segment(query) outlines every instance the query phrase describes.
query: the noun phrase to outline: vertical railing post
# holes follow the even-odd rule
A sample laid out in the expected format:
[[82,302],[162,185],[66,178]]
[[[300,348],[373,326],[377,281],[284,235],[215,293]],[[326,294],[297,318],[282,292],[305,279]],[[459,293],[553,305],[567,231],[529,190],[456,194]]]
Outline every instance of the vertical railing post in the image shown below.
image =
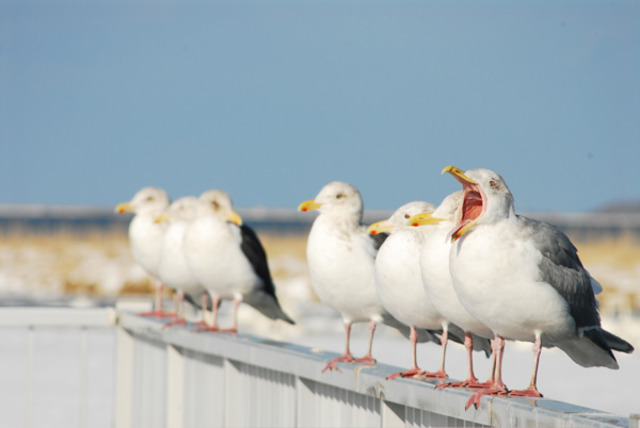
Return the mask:
[[133,428],[133,394],[134,372],[133,368],[134,354],[134,338],[128,331],[120,326],[118,326],[116,336],[116,376],[115,419],[115,428]]
[[184,416],[184,357],[178,348],[169,345],[167,348],[167,428],[179,428],[183,426]]

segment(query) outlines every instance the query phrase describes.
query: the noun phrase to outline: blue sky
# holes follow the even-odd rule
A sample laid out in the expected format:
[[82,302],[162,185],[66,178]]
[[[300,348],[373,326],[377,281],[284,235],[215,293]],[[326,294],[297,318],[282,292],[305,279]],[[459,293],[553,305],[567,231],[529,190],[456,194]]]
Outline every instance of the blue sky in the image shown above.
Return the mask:
[[303,200],[312,198],[329,180],[349,181],[361,190],[367,209],[393,209],[409,201],[421,199],[436,203],[460,186],[452,177],[439,175],[442,168],[451,164],[465,169],[485,166],[501,173],[513,191],[518,211],[587,211],[612,201],[640,200],[640,3],[636,1],[330,1],[60,1],[0,0],[0,203],[26,203],[111,205],[127,199],[145,185],[164,186],[174,198],[216,187],[228,190],[237,206],[295,207]]

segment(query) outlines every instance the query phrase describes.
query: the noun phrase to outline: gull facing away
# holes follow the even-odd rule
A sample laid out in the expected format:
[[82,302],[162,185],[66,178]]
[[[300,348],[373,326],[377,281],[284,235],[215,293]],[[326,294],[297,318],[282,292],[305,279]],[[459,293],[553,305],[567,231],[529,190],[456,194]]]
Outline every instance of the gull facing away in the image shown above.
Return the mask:
[[[385,310],[376,293],[374,260],[381,242],[386,235],[369,235],[366,226],[362,224],[363,202],[359,191],[353,186],[347,183],[335,181],[324,186],[315,198],[301,203],[297,209],[304,212],[316,210],[320,213],[313,223],[308,237],[307,248],[307,257],[312,287],[322,302],[341,313],[345,328],[345,350],[344,354],[330,361],[323,371],[335,369],[338,362],[374,364],[375,360],[372,356],[372,347],[374,334],[378,321],[399,329],[409,331],[400,322],[396,320]],[[350,335],[352,323],[368,321],[370,334],[368,352],[363,358],[354,359],[350,351]]]
[[[422,376],[440,378],[446,378],[445,363],[446,349],[450,330],[453,337],[461,343],[464,332],[452,324],[437,311],[423,286],[420,269],[420,257],[421,239],[418,229],[412,227],[407,220],[421,213],[428,217],[435,207],[428,202],[414,201],[399,207],[388,219],[370,225],[368,229],[370,234],[386,233],[389,235],[380,248],[375,259],[375,274],[377,295],[384,308],[399,321],[410,327],[410,336],[412,356],[412,366],[410,370],[393,374],[386,378]],[[440,333],[440,342],[442,346],[442,355],[440,369],[435,372],[422,371],[417,364],[417,329],[425,329]]]
[[[464,345],[467,352],[468,364],[468,374],[465,381],[444,383],[436,387],[484,387],[487,383],[479,383],[474,373],[473,366],[473,350],[490,351],[490,340],[493,336],[492,331],[469,313],[459,301],[454,288],[449,267],[449,256],[451,245],[450,232],[456,223],[456,216],[460,214],[463,198],[463,192],[459,191],[446,196],[433,213],[417,214],[409,219],[408,223],[416,227],[420,237],[419,261],[421,274],[422,285],[436,310],[446,319],[460,328],[464,331]],[[492,373],[488,382],[492,382]]]
[[183,246],[184,235],[189,222],[194,218],[198,204],[198,198],[191,196],[187,196],[175,200],[164,213],[158,216],[155,221],[161,223],[165,221],[166,225],[161,250],[160,265],[158,271],[158,276],[164,285],[178,291],[179,309],[177,319],[165,325],[167,327],[174,325],[185,325],[184,308],[184,301],[185,295],[202,295],[203,300],[202,304],[203,314],[207,305],[205,288],[197,280],[192,273],[184,253]]
[[[205,287],[211,296],[213,311],[213,324],[204,330],[237,332],[237,313],[240,302],[246,303],[267,317],[274,320],[280,319],[291,324],[295,323],[281,308],[275,293],[275,287],[268,267],[266,254],[256,234],[249,226],[242,224],[242,218],[233,210],[231,199],[227,193],[221,190],[207,190],[200,196],[195,216],[186,228],[183,246],[188,264],[193,275],[201,285]],[[232,329],[220,330],[217,323],[217,310],[222,299],[232,299],[234,304]]]
[[154,311],[140,314],[146,316],[153,316],[161,318],[175,315],[163,310],[162,303],[163,285],[159,278],[158,272],[160,261],[163,237],[166,225],[155,222],[156,218],[170,206],[170,199],[165,190],[157,187],[145,187],[137,192],[130,201],[117,204],[116,213],[134,212],[134,216],[130,223],[128,231],[130,248],[134,261],[138,264],[152,277],[156,284],[156,299]]
[[[551,225],[515,214],[513,197],[502,177],[489,169],[474,169],[464,172],[456,167],[447,167],[443,170],[450,173],[463,185],[464,197],[461,217],[451,235],[453,242],[450,254],[450,268],[456,293],[467,310],[492,330],[495,337],[496,366],[493,385],[474,394],[467,404],[467,408],[472,404],[477,407],[483,395],[500,394],[541,397],[536,384],[540,356],[542,347],[558,346],[575,362],[585,367],[600,366],[617,369],[618,364],[611,350],[632,353],[633,347],[622,339],[602,329],[594,292],[599,286],[584,268],[577,254],[577,250],[566,235]],[[501,370],[505,339],[533,342],[534,361],[532,378],[528,389],[509,392],[502,380]]]

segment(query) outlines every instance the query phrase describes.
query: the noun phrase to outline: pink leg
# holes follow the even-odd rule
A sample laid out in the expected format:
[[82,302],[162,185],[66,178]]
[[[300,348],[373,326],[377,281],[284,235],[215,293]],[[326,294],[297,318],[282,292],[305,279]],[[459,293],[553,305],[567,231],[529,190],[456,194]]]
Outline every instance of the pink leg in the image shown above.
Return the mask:
[[466,331],[465,336],[464,345],[467,352],[468,360],[468,374],[467,379],[461,382],[450,382],[441,384],[436,386],[436,388],[455,387],[477,387],[474,385],[482,385],[482,387],[487,387],[491,384],[480,384],[475,376],[473,366],[473,340],[471,334]]
[[425,371],[424,375],[429,378],[435,378],[444,379],[448,377],[446,373],[445,368],[446,350],[448,342],[448,332],[447,328],[444,328],[440,338],[442,349],[441,365],[439,370],[436,372],[431,372]]
[[350,351],[350,340],[351,322],[345,320],[345,350],[344,354],[331,360],[327,365],[322,371],[323,373],[329,370],[337,370],[336,364],[340,362],[353,363],[354,359]]
[[206,315],[208,303],[208,295],[205,291],[202,295],[201,300],[202,309],[201,312],[201,320],[198,322],[194,323],[194,326],[202,328],[207,326],[206,319]]
[[375,364],[376,360],[372,356],[372,348],[374,335],[376,328],[376,322],[373,320],[369,320],[369,329],[370,333],[369,338],[368,352],[364,357],[354,360],[354,363],[371,364]]
[[180,289],[176,295],[176,319],[173,321],[165,324],[163,328],[167,328],[176,325],[186,325],[186,321],[184,315],[184,292]]
[[529,387],[523,390],[513,390],[509,392],[509,395],[517,396],[536,397],[542,397],[542,394],[538,391],[537,386],[537,375],[539,366],[539,362],[542,348],[541,341],[541,337],[540,333],[536,332],[535,341],[533,347],[534,362],[532,378]]
[[[195,331],[199,332],[219,332],[219,329],[217,321],[217,316],[218,310],[220,303],[220,296],[212,296],[212,325],[207,326],[204,320],[204,312],[207,309],[203,309],[203,319],[202,321],[205,325]],[[206,306],[203,307],[206,308]]]
[[220,332],[227,333],[237,334],[237,327],[238,313],[239,305],[242,299],[241,297],[236,297],[233,301],[234,308],[233,309],[233,323],[232,328],[228,329],[220,330]]
[[412,358],[413,364],[411,369],[407,371],[395,373],[389,376],[385,379],[390,380],[399,377],[416,377],[422,375],[424,372],[418,367],[417,362],[417,333],[416,328],[412,326],[410,330],[410,338],[412,349]]
[[482,389],[472,395],[466,404],[465,409],[467,409],[472,405],[477,409],[483,396],[490,395],[503,395],[507,394],[508,390],[502,380],[502,361],[504,352],[505,342],[503,337],[496,335],[493,342],[494,346],[495,362],[495,371],[493,384],[487,388]]
[[138,313],[139,316],[147,317],[166,318],[170,317],[174,314],[163,310],[162,300],[163,296],[163,284],[157,280],[156,286],[155,299],[155,309],[149,312]]

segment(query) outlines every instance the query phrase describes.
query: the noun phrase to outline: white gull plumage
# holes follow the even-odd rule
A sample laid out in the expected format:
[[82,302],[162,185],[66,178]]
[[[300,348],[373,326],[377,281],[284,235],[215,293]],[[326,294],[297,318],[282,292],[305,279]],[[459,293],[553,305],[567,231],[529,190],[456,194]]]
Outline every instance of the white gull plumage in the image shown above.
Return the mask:
[[443,317],[463,330],[465,338],[464,343],[468,357],[468,374],[466,380],[462,382],[450,382],[441,386],[480,386],[474,373],[472,353],[473,349],[488,352],[490,348],[489,340],[493,335],[492,331],[469,313],[459,301],[452,283],[449,266],[449,254],[451,246],[450,232],[456,223],[456,217],[459,213],[463,199],[463,192],[459,191],[446,196],[435,210],[427,215],[423,214],[418,214],[409,219],[409,223],[416,226],[421,238],[421,245],[419,251],[419,261],[422,284],[434,307]]
[[[421,237],[418,229],[409,224],[408,219],[419,214],[426,214],[427,218],[435,208],[431,203],[420,201],[414,201],[400,207],[386,220],[372,224],[368,229],[371,234],[385,233],[389,235],[380,248],[375,260],[376,288],[379,299],[385,309],[399,321],[411,328],[412,368],[407,371],[396,373],[387,378],[415,376],[446,378],[445,363],[446,349],[450,330],[452,337],[461,342],[464,333],[441,315],[433,304],[422,283],[420,268],[420,259]],[[440,369],[435,372],[422,371],[418,366],[416,355],[417,329],[426,329],[441,333],[440,340],[442,347],[442,355]]]
[[[463,185],[464,197],[462,214],[456,228],[452,233],[453,244],[450,254],[450,268],[456,292],[461,302],[472,315],[492,329],[495,336],[496,367],[493,386],[474,395],[466,406],[477,405],[482,395],[501,393],[530,396],[541,396],[536,385],[539,359],[542,346],[557,346],[565,352],[577,363],[585,367],[596,366],[619,368],[612,350],[632,352],[633,347],[622,339],[602,329],[594,292],[594,281],[579,260],[576,249],[566,235],[553,226],[515,214],[512,195],[502,177],[491,170],[477,169],[464,172],[455,167],[448,167],[444,170],[449,172]],[[505,339],[534,342],[534,369],[529,387],[521,391],[508,391],[502,380],[501,365]]]
[[[180,306],[180,312],[177,320],[166,325],[185,324],[184,313],[184,296],[204,295],[205,290],[192,273],[186,258],[183,247],[183,242],[186,229],[190,221],[194,218],[198,203],[198,198],[191,196],[186,196],[175,200],[164,213],[156,218],[156,222],[166,222],[166,227],[162,241],[160,263],[158,270],[158,276],[164,285],[178,291]],[[204,311],[206,304],[206,298],[202,306]]]
[[130,248],[134,261],[142,267],[156,282],[156,297],[155,310],[142,315],[163,317],[170,314],[162,310],[162,298],[163,286],[159,278],[158,270],[160,265],[162,243],[166,226],[155,221],[158,215],[163,214],[170,204],[170,199],[166,191],[157,187],[145,187],[138,191],[130,201],[118,204],[115,211],[119,213],[131,212],[135,214],[130,223],[128,231]]
[[[379,240],[369,235],[366,226],[362,224],[363,202],[359,191],[354,186],[344,182],[334,181],[324,186],[315,198],[301,203],[298,208],[301,211],[318,210],[319,214],[314,221],[309,234],[307,245],[307,257],[312,287],[322,302],[341,313],[345,328],[345,353],[328,363],[324,370],[335,369],[338,362],[355,363],[353,362],[373,363],[372,350],[373,337],[377,323],[381,322],[405,330],[405,335],[409,331],[385,310],[377,295],[375,281],[375,268],[374,261],[379,245]],[[370,333],[368,353],[362,358],[354,359],[349,349],[351,323],[368,321]]]
[[270,275],[265,251],[254,231],[242,223],[240,216],[233,210],[230,197],[225,191],[213,189],[203,192],[200,196],[195,216],[186,228],[183,248],[192,273],[199,283],[207,289],[212,298],[214,311],[213,324],[208,330],[219,331],[217,323],[217,310],[220,300],[232,299],[234,303],[234,311],[232,332],[237,331],[237,312],[240,302],[246,303],[271,319],[280,319],[292,324],[293,320],[282,311],[275,293],[275,286]]

